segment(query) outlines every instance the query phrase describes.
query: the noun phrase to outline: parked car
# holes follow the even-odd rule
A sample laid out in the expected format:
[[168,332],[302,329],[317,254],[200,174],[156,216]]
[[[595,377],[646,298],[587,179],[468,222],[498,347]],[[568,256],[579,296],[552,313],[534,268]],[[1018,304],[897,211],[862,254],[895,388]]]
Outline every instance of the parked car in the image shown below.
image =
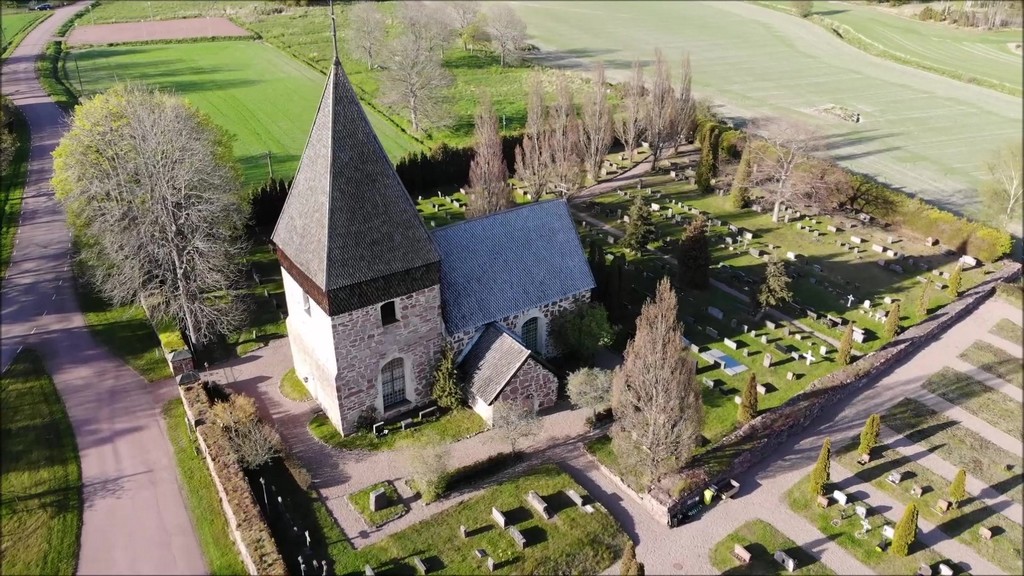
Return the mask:
[[51,10],[53,9],[52,5],[48,3],[44,3],[36,6],[32,9],[38,11]]

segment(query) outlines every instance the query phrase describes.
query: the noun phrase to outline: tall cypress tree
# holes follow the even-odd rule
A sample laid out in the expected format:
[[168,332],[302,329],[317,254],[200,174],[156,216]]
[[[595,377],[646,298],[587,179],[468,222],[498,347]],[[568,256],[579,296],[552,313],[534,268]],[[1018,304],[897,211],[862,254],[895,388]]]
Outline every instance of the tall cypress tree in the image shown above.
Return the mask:
[[738,407],[737,419],[740,425],[744,425],[752,420],[756,417],[758,410],[758,401],[756,376],[751,372],[741,398],[741,402]]
[[866,454],[870,455],[870,451],[876,446],[880,433],[880,416],[877,414],[872,414],[867,419],[860,435],[860,443],[858,451],[859,454]]
[[701,149],[701,153],[698,165],[696,171],[695,182],[699,193],[707,193],[711,191],[711,180],[714,175],[716,166],[715,152],[717,148],[719,131],[717,125],[711,125],[702,134]]
[[890,310],[884,324],[884,336],[890,340],[895,337],[900,325],[900,306],[899,302],[894,302],[891,306]]
[[737,170],[733,180],[730,195],[731,204],[733,208],[740,209],[747,207],[750,199],[749,188],[749,182],[751,174],[750,146],[745,146],[743,150]]
[[960,502],[967,498],[966,485],[966,471],[963,469],[959,469],[954,479],[949,488],[948,492],[953,508],[957,508]]
[[853,324],[851,321],[846,328],[841,339],[837,352],[836,360],[841,366],[845,366],[849,364],[852,350]]
[[916,539],[918,518],[919,513],[916,503],[911,503],[906,508],[902,517],[895,527],[891,550],[894,555],[901,556],[908,556],[910,547]]
[[638,196],[634,201],[629,213],[629,222],[626,228],[626,233],[622,241],[624,247],[634,252],[639,253],[656,239],[656,226],[649,205]]
[[812,472],[810,483],[810,490],[812,495],[816,497],[824,494],[825,488],[830,480],[830,447],[831,445],[830,438],[826,438],[821,449],[818,459]]
[[958,264],[951,275],[949,280],[948,291],[951,296],[957,297],[962,287],[962,267]]
[[917,305],[917,315],[923,319],[927,315],[930,302],[930,283],[926,282],[923,286],[921,293],[920,293]]
[[677,251],[677,285],[681,287],[704,289],[709,286],[709,281],[711,261],[711,248],[707,233],[707,219],[701,215],[692,220],[686,229]]

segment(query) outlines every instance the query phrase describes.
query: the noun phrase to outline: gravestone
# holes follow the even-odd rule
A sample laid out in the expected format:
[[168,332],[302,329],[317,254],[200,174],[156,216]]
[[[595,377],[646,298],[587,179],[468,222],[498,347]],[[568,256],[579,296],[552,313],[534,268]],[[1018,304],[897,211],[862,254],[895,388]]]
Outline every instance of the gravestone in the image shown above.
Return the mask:
[[753,239],[753,233],[748,231],[743,231],[742,236],[745,240],[749,240],[748,241]]
[[827,508],[829,504],[829,498],[823,495],[819,495],[816,499],[817,505],[822,508]]
[[939,571],[940,576],[953,576],[954,572],[953,572],[952,568],[943,562],[938,565]]
[[936,503],[935,508],[938,513],[943,514],[949,510],[950,506],[950,502],[940,499]]
[[832,498],[836,500],[838,504],[842,506],[847,506],[848,496],[840,490],[835,490],[832,495]]
[[823,345],[819,347],[819,352],[821,356],[825,356],[827,354],[828,350],[827,346]]
[[854,236],[850,236],[850,241],[855,244],[861,244],[863,241],[860,237]]
[[864,343],[865,334],[862,330],[860,331],[854,328],[853,337],[853,341],[857,343]]
[[776,324],[770,320],[766,320],[765,323],[767,329],[769,330],[773,330],[776,328]]
[[877,244],[873,244],[872,246],[872,250],[878,253],[883,253],[885,249],[883,246]]
[[979,528],[979,534],[982,539],[987,541],[992,539],[993,535],[991,529],[987,527],[983,526]]
[[897,485],[901,482],[902,477],[902,473],[898,471],[892,471],[887,477],[886,479],[890,484]]
[[787,380],[790,381],[794,380],[795,378],[795,374],[792,372],[787,372]]
[[371,566],[367,564],[365,565],[364,566],[364,576],[375,576],[375,572]]
[[772,358],[771,354],[766,353],[763,358],[763,367],[768,368],[770,368],[772,363]]
[[857,515],[858,516],[862,519],[866,519],[867,515],[867,511],[866,507],[858,505],[856,506],[855,507],[855,511]]
[[567,495],[578,507],[582,508],[584,505],[583,498],[574,490],[568,490]]
[[862,306],[863,309],[867,310],[871,308],[871,304],[870,300],[864,300]]
[[384,488],[379,488],[372,491],[369,495],[369,505],[371,511],[379,511],[388,507],[388,496]]
[[787,252],[787,258],[792,261],[796,261],[798,257],[797,253],[791,252]]
[[917,497],[921,497],[923,493],[923,488],[916,484],[912,487],[911,492],[910,492],[912,496]]
[[706,333],[714,338],[718,338],[718,334],[716,330],[709,326],[705,326],[705,331]]
[[516,543],[520,550],[524,550],[526,546],[526,539],[517,528],[513,526],[510,526],[506,529]]
[[505,515],[500,511],[496,508],[492,507],[492,518],[501,529],[506,528],[507,521]]
[[735,397],[734,395],[734,400],[735,404],[739,405],[742,404],[743,401],[741,396],[737,395]]
[[550,520],[552,516],[545,501],[543,499],[536,491],[530,490],[526,496],[526,499],[531,506],[536,509],[541,516],[548,520]]
[[737,325],[737,320],[734,318],[733,317],[730,321],[730,327],[731,327],[735,328]]
[[925,241],[926,246],[930,246],[928,247],[934,246],[938,243],[937,240],[931,237],[927,237]]
[[725,338],[723,341],[724,345],[730,348],[730,349],[737,350],[738,346],[736,342],[732,341],[731,339]]
[[757,384],[756,388],[759,395],[765,395],[769,392],[768,391],[766,386],[762,384]]
[[762,344],[768,344],[767,335],[762,335],[760,338],[760,340]]
[[890,249],[885,252],[886,256],[893,258],[897,258],[899,257],[899,253],[893,250]]
[[707,310],[708,314],[715,318],[720,320],[723,318],[723,314],[721,310],[720,310],[715,307],[708,307]]
[[750,255],[756,258],[760,258],[762,253],[759,249],[755,248],[751,248],[749,251]]
[[978,266],[978,261],[973,257],[968,255],[960,256],[959,262],[966,269],[972,268]]
[[796,568],[796,561],[782,550],[776,552],[774,556],[775,560],[785,567],[786,571],[792,573]]
[[423,575],[427,574],[428,570],[426,566],[422,560],[419,556],[414,556],[413,561],[419,574]]
[[883,300],[886,305],[891,305],[893,301],[891,297],[887,296],[886,295]]
[[836,233],[839,231],[837,227],[833,225],[828,225],[827,227],[827,231],[834,233]]
[[461,538],[466,539],[467,537],[467,529],[465,525],[460,525],[460,534]]
[[882,536],[890,540],[894,537],[894,528],[890,525],[884,525],[881,530]]

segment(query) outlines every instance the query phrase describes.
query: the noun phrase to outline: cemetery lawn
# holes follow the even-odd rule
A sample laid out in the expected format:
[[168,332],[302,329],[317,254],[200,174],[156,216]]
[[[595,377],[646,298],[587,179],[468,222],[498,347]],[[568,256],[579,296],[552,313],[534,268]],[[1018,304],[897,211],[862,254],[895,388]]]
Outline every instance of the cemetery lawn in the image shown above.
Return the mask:
[[963,468],[971,475],[989,484],[992,489],[1019,503],[1024,503],[1021,486],[1022,480],[1021,474],[1007,471],[1006,464],[1014,464],[1019,471],[1020,458],[990,442],[982,436],[911,398],[905,398],[886,410],[882,417],[883,424],[957,468]]
[[211,574],[226,575],[245,573],[245,567],[229,534],[230,529],[222,508],[220,499],[205,459],[198,450],[198,446],[187,428],[184,407],[180,399],[167,401],[162,410],[174,453],[185,497],[198,539]]
[[996,295],[1006,302],[1020,309],[1024,306],[1024,287],[1019,280],[1015,283],[1003,282],[996,286]]
[[24,11],[8,8],[5,3],[4,7],[0,8],[0,27],[2,31],[3,43],[0,49],[4,58],[10,55],[19,44],[23,38],[38,22],[50,16],[51,11]]
[[[587,498],[584,490],[554,465],[546,465],[508,482],[489,488],[479,495],[440,512],[428,519],[354,552],[335,557],[335,574],[360,573],[366,563],[379,573],[386,565],[391,572],[414,573],[413,555],[422,558],[432,573],[451,574],[486,574],[486,563],[473,552],[480,547],[496,560],[496,573],[533,574],[576,573],[597,575],[620,558],[624,539],[623,532],[607,511],[596,503],[594,514],[588,514],[575,506],[564,492],[571,489]],[[509,534],[497,528],[491,516],[491,507],[501,510],[528,540],[526,550],[520,551]],[[541,518],[525,500],[525,495],[533,489],[546,500],[555,517],[550,522]],[[463,539],[458,535],[461,524],[468,528],[469,538]]]
[[39,355],[30,348],[18,354],[0,380],[0,473],[3,489],[0,505],[0,531],[4,536],[2,550],[4,574],[74,574],[77,566],[82,517],[82,479],[77,444],[62,400]]
[[487,428],[486,422],[475,412],[468,408],[459,408],[425,423],[415,423],[413,429],[402,431],[399,421],[384,427],[390,433],[378,439],[372,433],[362,432],[342,436],[324,414],[320,413],[313,417],[309,424],[310,433],[320,441],[334,448],[345,450],[382,451],[414,446],[436,441],[454,442],[467,438],[483,431]]
[[[244,40],[232,41],[98,47],[72,51],[63,69],[65,83],[78,91],[78,78],[72,61],[78,61],[84,94],[90,95],[104,90],[117,81],[137,81],[182,95],[235,137],[234,145],[236,157],[241,164],[245,183],[254,187],[269,177],[266,152],[270,150],[274,177],[290,179],[294,174],[321,97],[325,80],[322,74],[266,43]],[[390,159],[395,161],[408,152],[421,150],[421,146],[375,111],[363,106]]]
[[[948,489],[951,482],[886,445],[878,445],[873,449],[871,462],[864,466],[857,464],[856,449],[859,443],[855,442],[842,447],[835,457],[837,462],[860,479],[887,493],[904,504],[918,503],[921,518],[933,524],[942,532],[975,550],[980,555],[1011,574],[1020,574],[1024,568],[1022,564],[1020,544],[1024,536],[1020,525],[1006,516],[1001,515],[978,499],[971,496],[961,502],[958,508],[951,508],[944,514],[940,514],[935,508],[938,499],[948,499]],[[900,485],[896,486],[885,480],[891,471],[903,472]],[[992,540],[985,541],[979,534],[979,527],[995,528]],[[921,498],[914,498],[909,492],[915,483],[924,489]]]
[[[268,341],[285,336],[287,332],[285,320],[286,304],[281,269],[275,254],[267,242],[254,241],[245,260],[248,265],[244,276],[245,288],[241,295],[247,306],[247,317],[243,328],[227,337],[228,343],[233,346],[236,356],[242,356],[265,345]],[[258,275],[259,282],[255,281]]]
[[1006,318],[1000,320],[991,328],[989,332],[1019,346],[1024,346],[1024,327]]
[[630,488],[639,493],[645,492],[643,488],[631,472],[631,469],[624,469],[620,464],[618,457],[613,448],[611,436],[607,434],[598,437],[586,443],[585,446],[586,451],[592,455],[602,464],[627,484]]
[[20,112],[15,107],[12,122],[13,132],[17,140],[17,145],[7,172],[0,179],[0,248],[0,283],[6,274],[14,248],[14,243],[20,219],[20,212],[27,172],[28,159],[30,147],[30,135],[29,128]]
[[[834,503],[827,509],[819,509],[810,491],[808,474],[786,492],[785,497],[790,509],[802,516],[818,529],[828,539],[834,541],[863,563],[873,569],[879,574],[915,574],[920,564],[934,565],[944,559],[930,548],[924,548],[918,540],[910,547],[911,553],[905,557],[900,557],[890,553],[876,551],[875,547],[881,538],[881,526],[886,523],[894,526],[899,517],[889,518],[877,513],[867,516],[873,530],[863,540],[854,535],[861,530],[860,518],[852,514],[836,528],[830,521],[838,518],[840,507]],[[830,495],[834,488],[827,486],[825,492]]]
[[291,369],[283,376],[279,385],[279,390],[284,397],[295,402],[306,402],[312,399],[306,387],[297,376],[294,368]]
[[1017,439],[1021,439],[1023,431],[1024,412],[1020,403],[1009,400],[1003,393],[988,386],[968,375],[947,366],[924,381],[923,387],[930,392],[957,406]]
[[[397,490],[391,482],[386,481],[374,484],[356,492],[349,494],[346,498],[350,504],[360,515],[370,528],[379,527],[405,514],[408,510]],[[370,503],[370,493],[378,489],[384,489],[388,501],[391,506],[375,511],[371,510]]]
[[1021,360],[993,344],[980,340],[975,342],[960,354],[959,358],[978,368],[1019,388],[1024,387],[1024,369],[1022,369]]
[[[711,564],[717,571],[732,575],[755,575],[782,574],[786,570],[773,558],[776,551],[784,551],[795,560],[798,567],[792,574],[832,575],[836,574],[769,523],[756,518],[743,524],[716,544],[710,552]],[[751,561],[746,564],[741,564],[731,555],[736,544],[743,546],[751,553]]]

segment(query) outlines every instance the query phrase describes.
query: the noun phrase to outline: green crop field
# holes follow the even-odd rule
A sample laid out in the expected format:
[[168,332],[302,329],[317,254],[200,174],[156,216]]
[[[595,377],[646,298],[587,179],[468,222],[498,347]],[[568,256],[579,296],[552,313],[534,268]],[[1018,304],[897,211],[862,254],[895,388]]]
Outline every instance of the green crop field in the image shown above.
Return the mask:
[[[691,52],[695,92],[722,105],[726,115],[748,118],[771,114],[793,117],[818,127],[827,135],[829,150],[844,166],[870,174],[945,207],[971,214],[977,205],[975,191],[984,173],[984,160],[1002,144],[1021,141],[1022,107],[1018,98],[876,58],[846,44],[818,25],[754,4],[729,2],[519,2],[511,4],[527,22],[531,42],[550,52],[545,62],[560,66],[576,66],[601,59],[609,69],[611,79],[622,80],[635,57],[650,63],[659,45],[674,62],[674,71],[684,50]],[[854,124],[819,116],[810,109],[829,104],[846,106],[862,114],[862,123]]]
[[[73,52],[66,61],[64,72],[67,83],[77,89],[80,73],[84,94],[91,94],[104,90],[117,81],[139,81],[175,92],[187,98],[235,136],[235,152],[242,166],[246,182],[251,184],[260,182],[269,176],[266,152],[270,150],[275,177],[291,177],[296,170],[325,82],[324,76],[273,47],[253,41],[227,41],[221,42],[109,47],[92,48]],[[393,161],[410,151],[419,149],[419,145],[384,118],[367,108],[366,112],[385,149]]]

